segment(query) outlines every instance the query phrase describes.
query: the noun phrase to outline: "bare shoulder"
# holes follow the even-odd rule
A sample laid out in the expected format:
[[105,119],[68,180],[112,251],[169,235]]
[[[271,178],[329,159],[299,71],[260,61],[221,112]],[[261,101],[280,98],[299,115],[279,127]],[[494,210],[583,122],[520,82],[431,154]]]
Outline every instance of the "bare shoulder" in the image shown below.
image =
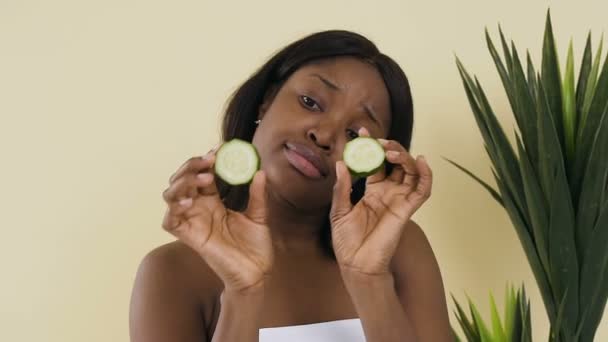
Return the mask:
[[204,300],[206,295],[213,296],[220,293],[222,289],[222,282],[215,274],[200,255],[199,255],[188,246],[179,241],[175,241],[158,247],[149,252],[143,259],[139,269],[143,272],[146,268],[151,267],[160,274],[170,275],[180,282],[173,282],[184,290],[191,291],[194,296],[201,296],[200,300]]
[[165,341],[174,340],[187,341],[206,340],[210,323],[213,319],[214,310],[222,288],[221,282],[200,256],[178,240],[158,247],[154,249],[144,256],[138,268],[131,299],[130,312],[130,325],[131,341]]

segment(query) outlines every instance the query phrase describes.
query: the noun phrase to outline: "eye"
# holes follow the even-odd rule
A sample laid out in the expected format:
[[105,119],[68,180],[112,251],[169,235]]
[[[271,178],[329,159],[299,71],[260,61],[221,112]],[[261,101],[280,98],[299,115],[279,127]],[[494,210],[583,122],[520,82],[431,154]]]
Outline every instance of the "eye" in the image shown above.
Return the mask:
[[348,129],[347,132],[348,137],[352,140],[357,138],[358,136],[359,138],[359,133],[358,135],[357,131],[350,129]]
[[320,107],[315,100],[307,96],[303,95],[304,96],[300,96],[300,101],[302,104],[302,105],[311,110],[316,111],[321,111],[321,109]]

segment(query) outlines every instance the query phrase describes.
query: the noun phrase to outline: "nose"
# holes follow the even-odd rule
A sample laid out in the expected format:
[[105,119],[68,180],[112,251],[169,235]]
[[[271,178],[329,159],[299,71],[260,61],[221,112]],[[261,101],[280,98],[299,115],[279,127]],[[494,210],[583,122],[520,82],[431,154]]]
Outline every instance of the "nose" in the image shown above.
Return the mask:
[[330,151],[331,149],[331,144],[330,144],[325,140],[327,139],[322,139],[318,131],[312,129],[308,131],[308,138],[316,144],[317,146],[326,151]]
[[335,144],[335,129],[332,125],[328,124],[319,123],[316,127],[310,128],[307,133],[307,137],[316,145],[323,150],[328,152],[332,151]]

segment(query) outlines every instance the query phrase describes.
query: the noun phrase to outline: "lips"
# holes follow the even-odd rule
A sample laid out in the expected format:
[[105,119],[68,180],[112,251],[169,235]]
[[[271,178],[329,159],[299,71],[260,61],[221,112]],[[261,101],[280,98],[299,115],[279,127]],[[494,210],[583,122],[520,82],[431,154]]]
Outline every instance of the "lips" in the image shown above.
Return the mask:
[[285,144],[285,152],[288,160],[298,171],[311,178],[320,178],[325,177],[329,174],[328,166],[318,154],[305,145],[296,143],[289,142]]

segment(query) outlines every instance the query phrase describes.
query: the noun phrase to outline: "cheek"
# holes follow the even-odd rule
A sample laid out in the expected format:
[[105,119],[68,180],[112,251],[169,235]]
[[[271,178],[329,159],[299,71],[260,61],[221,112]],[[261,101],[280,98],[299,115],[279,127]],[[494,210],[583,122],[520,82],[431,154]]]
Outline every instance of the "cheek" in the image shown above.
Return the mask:
[[295,119],[302,118],[305,114],[305,110],[299,102],[298,97],[294,94],[290,93],[283,96],[277,96],[268,109],[264,117],[277,124],[278,125],[287,125]]

